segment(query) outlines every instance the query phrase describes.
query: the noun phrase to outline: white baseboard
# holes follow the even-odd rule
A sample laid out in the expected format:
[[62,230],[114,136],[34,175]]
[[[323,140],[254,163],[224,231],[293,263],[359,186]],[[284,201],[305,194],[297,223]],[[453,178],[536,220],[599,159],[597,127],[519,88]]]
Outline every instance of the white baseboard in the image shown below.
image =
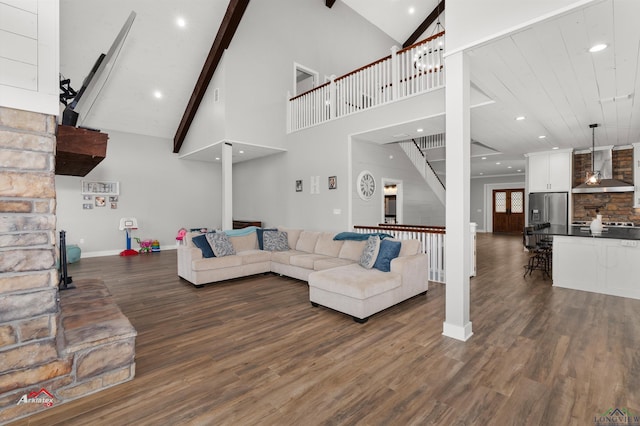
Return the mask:
[[[81,258],[90,258],[97,257],[110,256],[119,255],[119,253],[123,250],[105,250],[107,251],[103,251],[83,252],[81,254]],[[160,249],[162,250],[173,250],[177,249],[177,245],[174,245],[170,246],[164,246]]]
[[472,322],[469,322],[463,326],[456,325],[444,322],[443,325],[443,335],[447,337],[453,338],[462,341],[466,341],[473,335],[472,328]]

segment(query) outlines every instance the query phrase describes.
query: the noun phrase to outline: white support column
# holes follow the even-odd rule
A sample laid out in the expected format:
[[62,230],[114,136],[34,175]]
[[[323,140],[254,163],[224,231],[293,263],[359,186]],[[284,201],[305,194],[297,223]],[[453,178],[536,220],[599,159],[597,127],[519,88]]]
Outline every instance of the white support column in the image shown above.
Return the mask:
[[446,281],[445,320],[443,327],[443,335],[463,341],[469,339],[473,335],[470,317],[470,263],[471,244],[469,228],[470,218],[470,84],[468,59],[465,52],[457,52],[445,58],[445,68],[447,73],[446,98],[446,158],[447,180],[446,203],[446,237],[445,260]]
[[222,210],[221,214],[222,222],[222,229],[232,229],[232,203],[233,199],[232,182],[232,144],[227,142],[222,145],[222,166],[221,170],[222,178],[222,201],[221,206]]

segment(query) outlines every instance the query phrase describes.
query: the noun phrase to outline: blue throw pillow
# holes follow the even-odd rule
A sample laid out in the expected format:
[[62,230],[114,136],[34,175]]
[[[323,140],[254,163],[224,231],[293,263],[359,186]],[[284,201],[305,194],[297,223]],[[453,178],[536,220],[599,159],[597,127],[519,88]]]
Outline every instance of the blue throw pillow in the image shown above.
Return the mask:
[[390,272],[390,262],[394,259],[399,255],[401,247],[401,242],[397,241],[391,241],[386,239],[381,241],[380,246],[379,252],[373,267],[381,271],[386,272]]
[[203,258],[207,258],[216,257],[209,243],[206,238],[206,234],[204,234],[193,237],[192,239],[193,243],[197,247],[201,249]]
[[273,228],[257,228],[256,230],[257,234],[257,238],[260,251],[261,250],[263,250],[264,240],[263,235],[264,231],[277,231],[277,229]]

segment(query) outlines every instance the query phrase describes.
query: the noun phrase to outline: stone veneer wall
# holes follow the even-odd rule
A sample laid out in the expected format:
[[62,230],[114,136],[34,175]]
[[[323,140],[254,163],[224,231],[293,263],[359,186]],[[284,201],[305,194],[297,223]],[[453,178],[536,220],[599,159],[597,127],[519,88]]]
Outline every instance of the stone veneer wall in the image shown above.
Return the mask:
[[56,117],[0,107],[0,423],[41,409],[41,404],[16,405],[22,395],[44,382],[50,390],[67,383],[71,367],[70,359],[58,359],[57,342],[57,327],[59,311],[57,286],[58,278],[55,266],[55,192],[54,165]]
[[[595,209],[598,208],[605,221],[611,221],[634,222],[636,226],[640,226],[640,209],[633,209],[634,192],[624,193],[573,194],[573,220],[582,220],[586,221],[594,219],[596,214]],[[633,184],[633,149],[622,149],[612,151],[612,178]],[[591,170],[592,165],[590,153],[574,155],[574,187],[584,182],[586,170]]]
[[[102,283],[90,283],[84,292],[62,297],[64,304],[60,305],[56,264],[55,134],[56,122],[53,116],[0,107],[0,425],[48,408],[47,402],[17,403],[24,397],[52,398],[54,404],[65,402],[132,379],[135,373],[135,330],[117,307]],[[98,312],[92,311],[92,306],[99,306]]]

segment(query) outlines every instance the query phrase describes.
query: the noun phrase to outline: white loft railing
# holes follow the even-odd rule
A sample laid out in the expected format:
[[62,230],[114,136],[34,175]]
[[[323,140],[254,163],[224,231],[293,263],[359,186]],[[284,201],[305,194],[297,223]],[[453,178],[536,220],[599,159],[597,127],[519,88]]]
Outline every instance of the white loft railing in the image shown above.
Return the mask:
[[[429,264],[428,277],[429,281],[446,283],[445,256],[446,232],[445,227],[437,226],[411,225],[400,225],[381,224],[377,226],[354,226],[354,232],[361,233],[376,233],[378,232],[387,233],[398,239],[416,239],[420,241],[421,245],[421,252],[426,253],[429,258]],[[476,224],[471,222],[469,230],[471,238],[470,269],[470,276],[476,276]]]
[[331,81],[295,97],[288,96],[287,109],[287,131],[291,132],[319,124],[340,117],[438,88],[443,87],[445,83],[444,72],[444,31],[399,51],[395,45],[391,50],[391,55],[337,78],[332,76]]

